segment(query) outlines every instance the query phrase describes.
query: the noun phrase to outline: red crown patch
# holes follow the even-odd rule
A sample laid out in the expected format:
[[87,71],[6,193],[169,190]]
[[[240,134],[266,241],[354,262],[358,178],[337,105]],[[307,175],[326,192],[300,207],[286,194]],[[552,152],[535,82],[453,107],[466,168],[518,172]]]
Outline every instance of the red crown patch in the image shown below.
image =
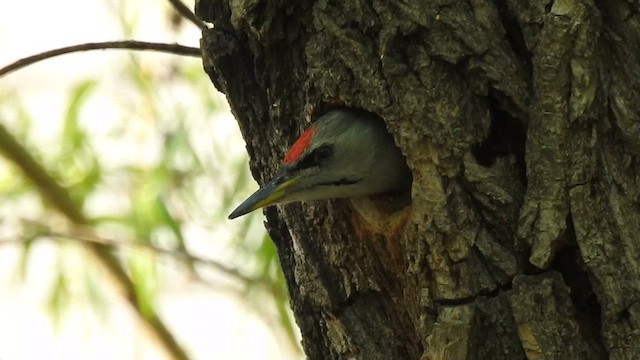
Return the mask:
[[310,143],[313,136],[315,135],[316,131],[312,126],[303,132],[285,156],[284,161],[285,164],[289,164],[295,162],[304,152],[308,147]]

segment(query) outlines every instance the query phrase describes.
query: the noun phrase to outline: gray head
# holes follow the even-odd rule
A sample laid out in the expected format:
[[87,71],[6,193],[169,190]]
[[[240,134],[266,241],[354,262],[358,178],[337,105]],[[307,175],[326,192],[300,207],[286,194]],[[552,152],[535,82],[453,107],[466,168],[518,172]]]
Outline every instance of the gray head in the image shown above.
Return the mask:
[[336,198],[352,198],[407,191],[411,185],[411,175],[404,157],[388,132],[383,121],[374,115],[360,111],[341,109],[329,111],[303,132],[285,156],[281,170],[275,177],[241,204],[228,218],[234,218],[264,206],[280,203]]

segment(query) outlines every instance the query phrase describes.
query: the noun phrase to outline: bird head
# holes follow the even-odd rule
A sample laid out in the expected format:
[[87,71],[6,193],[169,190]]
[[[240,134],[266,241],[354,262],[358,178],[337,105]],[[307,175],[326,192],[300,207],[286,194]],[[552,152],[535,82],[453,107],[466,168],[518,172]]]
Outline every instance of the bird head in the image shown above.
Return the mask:
[[278,174],[236,208],[229,216],[230,220],[265,206],[281,203],[336,198],[350,198],[403,192],[410,189],[412,178],[404,157],[387,130],[383,120],[371,114],[352,110],[340,109],[326,113],[301,134],[284,158],[282,166]]

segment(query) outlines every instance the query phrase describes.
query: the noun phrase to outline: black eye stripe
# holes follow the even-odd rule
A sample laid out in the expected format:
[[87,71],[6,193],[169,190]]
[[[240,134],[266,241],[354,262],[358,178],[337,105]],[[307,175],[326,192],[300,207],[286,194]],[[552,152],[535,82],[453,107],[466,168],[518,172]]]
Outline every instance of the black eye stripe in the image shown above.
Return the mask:
[[319,186],[334,186],[353,185],[363,180],[361,179],[351,179],[343,178],[336,181],[327,182],[316,184]]
[[305,156],[294,166],[294,170],[301,170],[313,167],[317,165],[314,160],[312,154],[309,154]]
[[295,170],[301,170],[313,167],[317,167],[322,165],[333,156],[333,145],[324,144],[315,149],[311,152],[303,157],[294,167]]

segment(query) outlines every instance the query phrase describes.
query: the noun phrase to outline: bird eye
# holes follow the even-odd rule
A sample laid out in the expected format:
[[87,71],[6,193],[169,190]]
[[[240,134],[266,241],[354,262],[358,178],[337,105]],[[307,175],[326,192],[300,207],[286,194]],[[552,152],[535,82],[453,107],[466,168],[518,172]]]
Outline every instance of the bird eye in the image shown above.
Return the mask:
[[318,164],[324,164],[327,160],[331,158],[333,154],[333,149],[331,146],[327,145],[323,145],[316,150],[314,152],[314,161]]

